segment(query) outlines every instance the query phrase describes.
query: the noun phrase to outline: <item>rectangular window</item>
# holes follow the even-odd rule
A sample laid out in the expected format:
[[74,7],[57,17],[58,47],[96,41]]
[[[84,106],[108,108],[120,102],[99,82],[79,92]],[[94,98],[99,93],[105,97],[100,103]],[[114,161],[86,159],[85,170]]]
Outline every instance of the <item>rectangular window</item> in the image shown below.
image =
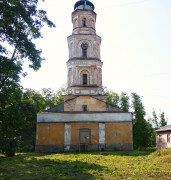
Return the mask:
[[87,58],[87,49],[82,49],[83,58]]
[[86,20],[84,18],[83,23],[83,27],[86,27]]
[[171,134],[169,134],[171,133],[167,134],[167,142],[170,142]]
[[83,112],[87,112],[87,105],[84,105],[82,106]]
[[159,137],[159,143],[162,143],[162,135],[157,136]]
[[87,85],[87,74],[83,74],[83,85]]

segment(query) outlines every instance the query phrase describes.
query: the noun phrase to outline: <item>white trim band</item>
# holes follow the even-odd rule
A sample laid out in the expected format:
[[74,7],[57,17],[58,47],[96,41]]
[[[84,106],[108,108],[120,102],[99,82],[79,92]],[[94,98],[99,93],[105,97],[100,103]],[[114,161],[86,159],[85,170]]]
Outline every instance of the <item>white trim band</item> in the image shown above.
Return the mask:
[[132,114],[130,113],[102,113],[98,112],[100,113],[38,113],[37,116],[37,121],[38,123],[43,122],[56,122],[60,123],[71,122],[132,122]]

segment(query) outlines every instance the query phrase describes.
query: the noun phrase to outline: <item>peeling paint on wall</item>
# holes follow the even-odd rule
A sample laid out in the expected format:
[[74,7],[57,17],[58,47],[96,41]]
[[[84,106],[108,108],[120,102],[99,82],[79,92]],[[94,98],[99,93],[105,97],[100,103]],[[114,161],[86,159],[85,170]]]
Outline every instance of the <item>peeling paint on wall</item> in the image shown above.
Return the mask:
[[105,145],[105,123],[99,123],[99,144],[104,145]]
[[70,150],[71,136],[71,125],[69,123],[65,123],[64,130],[64,150],[66,151]]

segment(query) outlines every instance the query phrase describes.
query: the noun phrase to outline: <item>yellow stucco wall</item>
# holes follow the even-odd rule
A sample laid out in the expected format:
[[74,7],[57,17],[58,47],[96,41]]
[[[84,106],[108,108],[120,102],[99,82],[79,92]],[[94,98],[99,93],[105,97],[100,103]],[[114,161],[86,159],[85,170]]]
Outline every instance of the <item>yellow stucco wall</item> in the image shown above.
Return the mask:
[[37,133],[36,140],[36,145],[56,145],[54,144],[63,145],[64,143],[64,123],[38,123],[37,126],[37,131],[36,135]]
[[82,111],[82,105],[87,105],[87,110],[90,111],[105,111],[106,109],[106,103],[103,102],[89,96],[80,96],[75,99],[68,101],[64,103],[64,111]]
[[[63,145],[64,143],[64,123],[38,123],[37,126],[37,130],[36,145]],[[105,138],[106,144],[132,144],[132,123],[127,122],[119,123],[111,123],[107,122],[106,124],[105,122]],[[78,145],[79,141],[79,129],[84,128],[85,128],[91,129],[91,144],[98,144],[99,142],[99,123],[71,123],[71,144],[76,145]]]
[[132,123],[124,122],[126,123],[105,123],[106,135],[106,144],[131,144],[132,142]]
[[71,144],[73,144],[77,145],[79,142],[79,129],[84,128],[92,129],[91,130],[91,144],[98,144],[99,140],[99,128],[98,123],[72,123],[71,126]]

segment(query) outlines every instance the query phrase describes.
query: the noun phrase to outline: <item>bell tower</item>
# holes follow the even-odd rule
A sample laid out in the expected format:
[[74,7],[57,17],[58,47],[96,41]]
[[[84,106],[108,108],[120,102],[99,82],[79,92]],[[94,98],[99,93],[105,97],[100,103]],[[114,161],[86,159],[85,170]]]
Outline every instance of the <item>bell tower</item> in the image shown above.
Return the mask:
[[119,150],[133,150],[132,113],[123,111],[117,107],[110,106],[106,102],[106,96],[103,95],[102,86],[102,67],[103,63],[101,62],[100,53],[101,38],[96,33],[96,14],[94,11],[94,4],[87,0],[77,0],[74,7],[74,11],[72,14],[72,20],[73,28],[72,35],[68,37],[69,58],[67,62],[68,76],[67,95],[63,95],[63,103],[50,109],[45,112],[38,113],[37,118],[36,143],[36,152],[53,152],[76,151],[80,152],[83,151],[101,151],[108,150],[112,151],[116,149]]
[[72,35],[67,38],[68,42],[69,54],[69,59],[67,62],[67,69],[68,73],[67,84],[67,89],[68,95],[102,95],[102,67],[103,63],[101,61],[100,57],[100,53],[101,37],[96,34],[96,14],[94,11],[94,4],[87,0],[80,0],[74,4],[74,11],[72,14],[72,20],[73,28]]

